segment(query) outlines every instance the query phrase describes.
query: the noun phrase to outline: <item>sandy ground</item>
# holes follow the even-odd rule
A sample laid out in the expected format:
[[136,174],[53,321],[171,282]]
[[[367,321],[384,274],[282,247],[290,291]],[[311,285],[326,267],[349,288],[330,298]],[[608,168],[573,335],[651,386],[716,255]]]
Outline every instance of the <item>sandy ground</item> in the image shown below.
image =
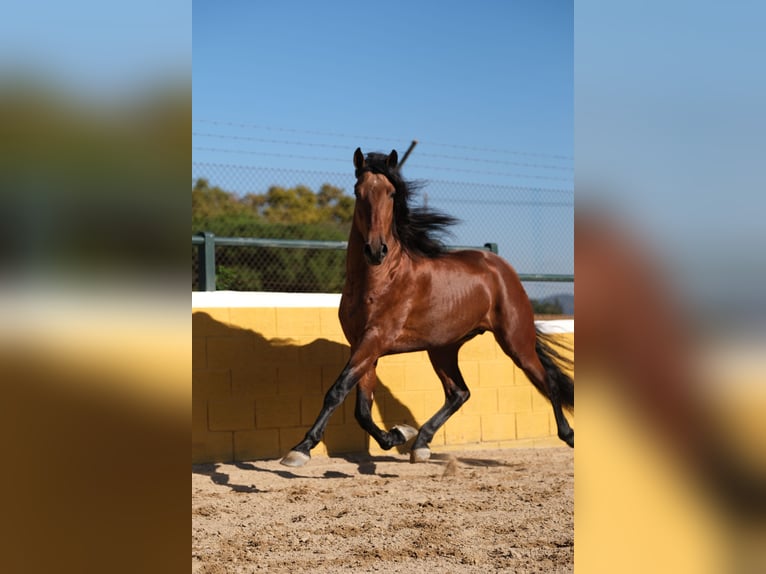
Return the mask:
[[226,464],[192,465],[192,573],[297,572],[438,572],[442,573],[531,572],[572,572],[574,556],[574,454],[568,447],[553,448],[492,450],[434,455],[428,464],[410,464],[407,455],[314,458],[302,469],[287,469],[274,460]]

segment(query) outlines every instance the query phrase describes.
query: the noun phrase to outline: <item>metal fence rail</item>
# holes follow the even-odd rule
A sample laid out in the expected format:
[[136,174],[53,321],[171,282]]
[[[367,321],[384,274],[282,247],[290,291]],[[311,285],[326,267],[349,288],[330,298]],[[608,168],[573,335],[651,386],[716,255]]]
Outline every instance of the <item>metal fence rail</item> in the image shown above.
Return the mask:
[[[193,277],[192,286],[193,290],[212,291],[217,290],[217,270],[216,247],[223,247],[274,249],[283,249],[324,250],[345,251],[347,247],[347,241],[329,241],[259,238],[231,237],[220,237],[210,232],[201,232],[192,236],[193,256]],[[524,282],[561,283],[574,283],[574,275],[558,274],[519,274],[519,278]],[[484,249],[498,254],[498,247],[496,243],[486,243],[482,246],[449,246],[450,250],[471,249]],[[255,285],[251,290],[279,290],[271,288]],[[248,265],[245,260],[241,265]]]

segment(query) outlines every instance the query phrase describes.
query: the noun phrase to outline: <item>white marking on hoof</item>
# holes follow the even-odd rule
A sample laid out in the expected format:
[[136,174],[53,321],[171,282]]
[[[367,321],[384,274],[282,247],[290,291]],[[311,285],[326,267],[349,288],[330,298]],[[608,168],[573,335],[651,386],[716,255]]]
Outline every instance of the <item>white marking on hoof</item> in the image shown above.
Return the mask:
[[310,460],[310,456],[302,453],[298,451],[293,450],[288,453],[280,462],[282,465],[290,467],[302,467]]
[[395,425],[391,430],[398,430],[404,437],[406,442],[415,437],[418,433],[417,429],[405,424]]
[[412,450],[410,460],[411,463],[423,462],[427,462],[431,456],[431,452],[429,448],[425,447]]

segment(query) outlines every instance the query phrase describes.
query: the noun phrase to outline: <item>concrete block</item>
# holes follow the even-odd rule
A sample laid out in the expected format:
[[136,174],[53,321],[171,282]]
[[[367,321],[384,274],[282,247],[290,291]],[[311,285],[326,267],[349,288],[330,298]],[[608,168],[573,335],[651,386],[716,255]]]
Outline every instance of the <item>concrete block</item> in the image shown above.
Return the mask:
[[323,393],[328,391],[333,384],[335,383],[345,366],[345,362],[339,369],[336,365],[322,365],[320,368],[321,372],[322,390]]
[[257,333],[253,335],[253,347],[250,353],[248,364],[256,367],[262,365],[274,365],[276,364],[279,351],[276,349],[283,346],[284,342],[280,340],[268,339]]
[[405,363],[400,362],[396,363],[381,360],[377,365],[376,374],[380,382],[377,388],[385,388],[389,393],[394,393],[405,390],[405,377],[406,367]]
[[535,412],[546,412],[551,411],[552,408],[549,400],[530,383],[528,383],[532,400],[532,410]]
[[229,336],[233,333],[230,324],[230,310],[227,308],[205,308],[203,309],[194,309],[192,313],[192,335],[195,337],[218,336]]
[[229,462],[233,460],[233,432],[208,432],[204,433],[192,433],[192,463],[219,462]]
[[479,336],[464,344],[459,353],[459,360],[468,361],[481,361],[494,360],[499,357],[506,357],[498,347],[493,335],[488,332]]
[[203,369],[207,368],[207,351],[206,349],[207,341],[205,337],[197,337],[195,335],[192,339],[192,369],[195,370]]
[[320,308],[318,311],[320,326],[320,332],[323,337],[327,337],[337,342],[346,343],[345,335],[343,333],[336,308]]
[[442,385],[431,364],[417,361],[419,362],[406,363],[404,366],[404,378],[405,384],[404,389],[407,391],[432,391],[436,389],[442,389]]
[[461,408],[460,412],[471,415],[494,414],[498,412],[498,400],[497,389],[493,388],[482,388],[480,387],[472,391],[469,399]]
[[498,414],[485,414],[481,416],[482,437],[482,441],[495,441],[512,440],[516,438],[515,421],[516,414]]
[[254,340],[252,334],[247,335],[230,337],[207,337],[207,364],[209,369],[229,369],[237,367],[248,367],[253,368],[258,364],[254,362]]
[[402,392],[385,396],[383,404],[384,420],[391,425],[403,423],[418,427],[432,414],[426,415],[425,407],[424,394],[416,391],[414,392]]
[[[321,409],[325,394],[347,363],[350,351],[334,309],[249,308],[215,309],[193,310],[192,365],[192,426],[193,460],[201,462],[280,457],[301,440]],[[442,428],[432,440],[433,447],[486,442],[497,445],[532,444],[556,440],[555,422],[549,402],[537,392],[525,376],[500,349],[489,332],[467,343],[460,352],[460,369],[473,396]],[[418,428],[444,404],[443,389],[424,351],[381,358],[377,371],[379,381],[372,409],[373,421],[384,430],[402,422]],[[352,392],[330,419],[325,441],[314,449],[311,456],[365,450],[384,453],[356,423],[354,416],[356,390]],[[573,346],[574,336],[569,333],[558,337]],[[572,414],[566,414],[574,427]]]
[[320,367],[299,363],[295,364],[285,364],[281,365],[277,368],[278,374],[278,394],[293,394],[316,393],[322,391],[322,372]]
[[526,386],[532,384],[526,374],[520,369],[514,365],[513,368],[513,385],[518,386]]
[[524,387],[516,386],[502,387],[497,390],[498,402],[498,412],[503,413],[528,412],[532,412],[532,394],[534,391],[531,384]]
[[510,359],[499,359],[497,360],[480,362],[478,367],[479,369],[479,386],[484,387],[505,387],[513,384],[514,378],[514,365]]
[[387,425],[384,415],[385,391],[377,391],[374,395],[371,411],[373,422],[384,429]]
[[357,424],[351,425],[346,424],[338,426],[328,426],[322,441],[325,445],[328,454],[331,456],[344,453],[357,452],[366,452],[368,447],[367,443],[369,437]]
[[301,346],[299,349],[299,361],[304,364],[315,365],[336,365],[340,371],[346,362],[345,355],[348,345],[343,344],[325,339],[315,339],[309,343]]
[[208,413],[207,400],[204,398],[198,398],[192,397],[192,431],[193,435],[200,433],[206,433],[209,431],[208,424]]
[[321,337],[321,323],[319,310],[316,308],[276,308],[276,333],[278,337],[299,337],[304,336]]
[[[445,446],[446,442],[446,432],[445,425],[438,430],[435,434],[430,444],[433,447],[441,447]],[[449,424],[449,422],[445,424]]]
[[231,374],[229,370],[225,369],[220,369],[216,370],[192,370],[192,397],[201,399],[227,397],[231,395]]
[[276,319],[276,308],[231,308],[229,311],[229,320],[232,325],[244,329],[251,330],[256,333],[267,339],[276,336],[277,332]]
[[481,417],[477,415],[467,415],[461,416],[460,411],[449,419],[444,426],[445,438],[445,444],[464,444],[477,443],[481,442],[482,438]]
[[347,396],[343,402],[332,416],[337,417],[339,421],[342,417],[344,424],[356,424],[355,419],[356,395],[358,390],[354,389]]
[[263,365],[259,368],[235,368],[231,370],[231,395],[236,397],[253,399],[274,396],[278,395],[277,376],[277,367]]
[[459,360],[459,368],[466,384],[470,390],[479,386],[480,382],[479,369],[479,362],[475,361],[469,361]]
[[269,346],[267,351],[262,358],[264,364],[277,366],[285,364],[294,364],[300,362],[300,345],[291,339],[272,339],[268,342]]
[[547,412],[531,412],[527,413],[516,413],[516,430],[518,438],[530,438],[545,437],[550,435],[549,420],[549,416]]
[[435,389],[431,392],[423,392],[424,397],[423,414],[425,420],[429,419],[440,409],[441,409],[445,402],[444,394],[440,385],[438,389]]
[[281,452],[280,443],[280,435],[278,429],[259,429],[261,430],[239,431],[234,432],[234,459],[238,461],[245,461],[250,460],[275,458],[285,455]]
[[286,394],[273,397],[267,397],[255,400],[255,415],[256,425],[258,429],[271,428],[277,428],[299,426],[301,423],[301,412],[300,395],[296,394]]
[[226,397],[224,398],[213,398],[208,400],[208,418],[209,430],[214,431],[224,431],[245,430],[255,428],[255,414],[254,401],[235,397]]

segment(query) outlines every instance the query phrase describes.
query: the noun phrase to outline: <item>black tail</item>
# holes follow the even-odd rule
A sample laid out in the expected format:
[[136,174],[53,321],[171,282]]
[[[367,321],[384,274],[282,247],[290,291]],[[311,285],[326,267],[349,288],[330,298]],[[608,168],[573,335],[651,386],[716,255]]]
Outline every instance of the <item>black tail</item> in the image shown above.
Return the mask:
[[555,347],[570,352],[574,350],[569,346],[544,333],[537,329],[536,352],[550,379],[557,385],[562,406],[574,412],[574,383],[572,378],[562,369],[573,370],[574,366],[573,360],[560,354]]

